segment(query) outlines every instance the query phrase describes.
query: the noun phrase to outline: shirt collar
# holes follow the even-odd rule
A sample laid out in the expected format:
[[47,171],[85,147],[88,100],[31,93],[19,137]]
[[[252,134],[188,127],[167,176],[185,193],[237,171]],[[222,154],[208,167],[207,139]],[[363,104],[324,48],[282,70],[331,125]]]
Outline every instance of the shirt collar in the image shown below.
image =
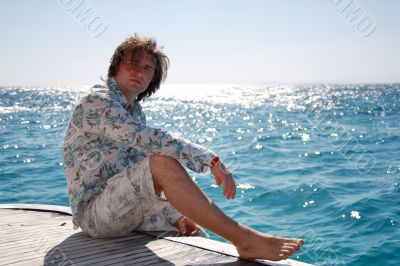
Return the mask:
[[[128,110],[129,106],[129,104],[126,99],[125,97],[118,87],[118,85],[114,78],[109,78],[107,81],[107,86],[109,89],[120,103],[121,103],[126,110]],[[133,102],[132,105],[134,104]]]

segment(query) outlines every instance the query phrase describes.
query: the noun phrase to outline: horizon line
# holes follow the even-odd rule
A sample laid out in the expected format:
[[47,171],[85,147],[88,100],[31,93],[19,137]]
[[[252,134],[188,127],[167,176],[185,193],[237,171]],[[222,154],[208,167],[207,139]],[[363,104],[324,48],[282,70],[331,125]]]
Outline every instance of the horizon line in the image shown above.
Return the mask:
[[[195,85],[255,85],[372,85],[395,84],[400,84],[400,81],[370,82],[321,82],[317,81],[313,82],[278,82],[272,81],[274,82],[200,82],[175,82],[171,83],[167,82],[161,84],[161,86],[165,85],[169,86]],[[86,84],[62,84],[34,85],[36,84],[30,85],[0,85],[0,88],[13,87],[30,87],[28,88],[37,87],[89,87],[93,86],[97,84],[102,84],[102,82],[97,82],[99,83],[94,83],[90,85]]]

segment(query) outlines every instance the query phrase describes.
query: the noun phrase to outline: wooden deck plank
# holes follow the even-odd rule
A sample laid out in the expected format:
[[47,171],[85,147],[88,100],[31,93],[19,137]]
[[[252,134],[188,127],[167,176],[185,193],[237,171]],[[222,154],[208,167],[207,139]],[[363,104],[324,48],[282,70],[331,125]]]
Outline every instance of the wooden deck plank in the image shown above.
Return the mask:
[[0,244],[6,241],[18,240],[18,239],[26,237],[30,235],[33,235],[46,232],[46,235],[50,236],[55,235],[71,234],[70,230],[66,228],[58,227],[60,225],[51,225],[53,226],[45,227],[34,227],[33,231],[32,228],[28,228],[24,226],[11,226],[7,228],[2,229],[2,231],[7,231],[6,233],[2,234],[2,238],[0,242]]
[[[66,217],[65,215],[58,213],[49,212],[41,211],[28,210],[2,209],[2,211],[6,212],[8,216],[4,216],[0,217],[0,222],[3,221],[7,221],[7,222],[11,220],[10,218],[14,219],[17,218],[24,219],[25,217],[38,216],[50,218],[55,217]],[[23,214],[23,216],[20,215]]]
[[8,236],[1,239],[0,244],[1,246],[8,245],[16,245],[16,243],[22,241],[20,240],[24,240],[28,243],[29,242],[34,242],[38,240],[36,239],[43,239],[43,238],[51,240],[52,238],[55,239],[59,239],[63,237],[67,237],[72,234],[69,232],[51,232],[49,229],[48,231],[49,234],[47,236],[46,231],[42,231],[36,230],[38,231],[26,230],[21,230],[21,232],[19,232],[13,236],[12,235],[8,235]]
[[[188,255],[183,253],[174,258],[179,259],[180,263],[181,264],[187,265],[202,264],[203,261],[210,258],[216,258],[218,255],[210,253],[210,252],[204,250],[200,250],[190,254],[194,256],[186,256]],[[162,265],[166,265],[166,263],[163,263],[159,265],[161,266]],[[172,258],[166,257],[166,259],[170,259]]]
[[[82,254],[88,250],[99,249],[106,249],[115,247],[120,248],[124,246],[120,244],[125,240],[120,239],[116,239],[112,241],[102,242],[92,242],[90,238],[88,238],[83,242],[75,242],[75,245],[64,245],[63,243],[62,250],[68,252],[72,254],[72,252],[76,251],[80,254]],[[5,258],[19,254],[25,254],[29,253],[32,249],[32,247],[35,242],[24,245],[19,245],[17,249],[9,249],[11,248],[6,249],[0,253],[3,259]],[[151,239],[147,237],[143,236],[137,236],[136,235],[127,239],[130,240],[135,239],[135,242],[139,241],[146,242],[150,241]],[[59,240],[49,241],[49,239],[46,239],[49,244],[55,245],[59,243]],[[130,247],[133,245],[129,245]]]
[[119,251],[121,252],[114,254],[110,254],[109,256],[105,257],[99,257],[101,256],[94,257],[89,260],[84,261],[76,262],[73,264],[78,266],[81,265],[108,265],[113,261],[120,258],[125,256],[125,254],[133,254],[131,253],[138,255],[135,257],[142,257],[151,255],[150,251],[146,254],[145,252],[149,250],[144,246],[140,246],[142,247],[136,247],[134,250],[130,249],[123,249]]
[[[143,235],[138,235],[134,234],[116,239],[116,238],[107,240],[101,239],[95,239],[88,237],[85,233],[79,232],[75,234],[73,238],[68,238],[64,244],[65,246],[69,245],[80,244],[84,245],[86,241],[90,241],[90,245],[98,242],[101,243],[111,243],[115,241],[119,242],[121,241],[128,240],[146,237]],[[69,232],[60,232],[55,228],[53,232],[49,230],[42,232],[37,231],[33,233],[31,231],[25,232],[18,236],[14,236],[16,237],[15,242],[19,242],[23,241],[24,243],[28,243],[37,241],[33,236],[49,239],[55,238],[59,239],[65,235],[66,238],[72,234]],[[8,243],[0,244],[0,247],[7,246]],[[12,243],[13,245],[17,245],[19,243]],[[26,238],[27,235],[33,237]]]
[[[131,261],[134,259],[138,258],[143,254],[145,253],[151,255],[156,253],[159,254],[159,253],[167,251],[175,247],[173,247],[167,244],[170,244],[164,240],[157,240],[147,243],[148,244],[141,246],[141,250],[135,249],[131,249],[121,253],[119,257],[114,257],[113,256],[112,261],[106,260],[104,260],[104,265],[114,264],[118,262],[118,265],[124,261]],[[145,260],[149,259],[147,255],[144,260]]]
[[178,263],[180,258],[182,258],[182,254],[185,254],[187,258],[188,257],[192,257],[199,249],[188,246],[183,245],[180,247],[172,246],[167,249],[164,249],[158,252],[154,252],[154,256],[151,260],[146,262],[145,265],[153,264],[154,261],[154,265],[156,261],[161,262],[169,261],[173,263]]
[[[74,250],[70,251],[66,250],[61,247],[61,250],[68,255],[68,258],[76,264],[79,262],[85,263],[87,261],[103,261],[107,260],[112,259],[114,254],[118,256],[126,251],[127,252],[135,250],[143,249],[146,243],[148,243],[153,239],[148,239],[140,241],[135,241],[135,243],[131,243],[126,246],[117,245],[113,246],[109,245],[104,245],[99,248],[95,248],[91,247],[90,249],[83,250],[82,252],[78,252],[81,250]],[[164,244],[159,244],[159,248],[163,248]],[[81,258],[84,256],[84,259]]]
[[[212,264],[237,266],[242,265],[259,265],[259,263],[235,258],[234,248],[230,245],[196,237],[160,237],[164,234],[157,233],[133,232],[129,235],[122,238],[94,239],[79,230],[73,230],[69,207],[59,206],[37,205],[13,205],[9,204],[5,205],[0,205],[0,265],[30,266],[35,265],[97,265],[101,266],[112,265],[190,265],[207,265]],[[291,260],[287,260],[274,265],[307,265]]]
[[31,226],[35,226],[44,225],[55,224],[66,221],[65,218],[61,217],[42,217],[41,215],[41,220],[36,220],[34,219],[38,217],[34,215],[31,216],[23,218],[25,219],[20,219],[17,221],[11,221],[6,225],[13,225],[11,226],[18,225],[24,224],[22,225],[26,227]]
[[[205,258],[209,258],[211,257],[215,258],[219,255],[202,250],[201,250],[197,248],[192,248],[185,252],[179,252],[178,254],[174,254],[163,256],[163,259],[168,260],[160,265],[164,265],[171,262],[177,265],[192,265],[196,263],[201,263]],[[147,264],[145,265],[151,265],[151,263]]]
[[[147,246],[147,248],[143,253],[147,254],[147,256],[138,256],[138,252],[129,252],[125,253],[123,257],[119,257],[111,261],[107,261],[102,265],[117,265],[121,266],[126,265],[131,265],[133,260],[135,263],[139,263],[144,265],[149,264],[149,263],[153,265],[158,264],[155,262],[163,262],[167,261],[162,256],[166,254],[170,254],[174,252],[171,248],[172,247],[167,247],[167,249],[164,245],[164,248],[153,248],[149,249]],[[184,247],[186,248],[181,251],[185,252],[187,251],[191,248],[189,247]]]
[[[121,249],[123,246],[119,245],[119,242],[124,241],[120,239],[115,239],[111,241],[97,241],[95,242],[87,241],[82,246],[78,246],[80,245],[66,247],[66,246],[62,245],[58,247],[62,252],[67,253],[69,257],[78,257],[85,256],[85,259],[89,255],[100,253],[104,251],[116,249],[115,250]],[[153,239],[143,236],[134,237],[141,239],[145,244]],[[60,241],[52,243],[47,243],[52,246],[57,245]],[[28,253],[24,253],[24,256],[32,254]],[[129,240],[133,239],[133,237],[130,237]],[[3,259],[7,258],[7,256],[4,256]]]

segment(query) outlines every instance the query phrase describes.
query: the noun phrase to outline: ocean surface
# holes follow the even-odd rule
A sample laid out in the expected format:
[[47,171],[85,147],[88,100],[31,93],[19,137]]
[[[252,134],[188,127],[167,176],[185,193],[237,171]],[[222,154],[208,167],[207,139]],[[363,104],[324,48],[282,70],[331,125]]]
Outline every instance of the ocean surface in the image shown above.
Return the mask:
[[[305,238],[303,250],[291,258],[319,265],[400,265],[400,84],[328,85],[215,85],[166,85],[151,98],[143,103],[149,126],[163,128],[212,149],[220,155],[233,171],[237,182],[237,199],[229,201],[223,198],[221,188],[214,186],[212,175],[191,173],[200,187],[229,215],[242,223],[264,232],[280,236]],[[63,137],[75,102],[89,91],[90,87],[66,87],[0,87],[0,203],[31,203],[68,205],[62,161]],[[221,240],[218,236],[212,235],[214,239]]]

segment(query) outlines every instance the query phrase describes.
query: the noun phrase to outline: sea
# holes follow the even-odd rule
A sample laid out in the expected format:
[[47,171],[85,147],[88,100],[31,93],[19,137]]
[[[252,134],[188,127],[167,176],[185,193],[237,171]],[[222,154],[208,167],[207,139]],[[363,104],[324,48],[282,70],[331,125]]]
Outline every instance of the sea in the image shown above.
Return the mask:
[[[290,258],[318,265],[400,265],[400,84],[304,84],[300,85],[270,84],[165,84],[156,94],[142,102],[147,118],[148,126],[162,128],[213,150],[224,160],[234,174],[237,187],[237,197],[233,200],[226,200],[223,196],[222,189],[215,185],[211,174],[189,173],[205,193],[225,212],[235,220],[263,232],[278,236],[303,238],[306,242],[301,251]],[[74,106],[79,99],[91,90],[91,86],[68,86],[32,87],[0,87],[0,203],[24,203],[68,205],[62,159],[63,138]],[[224,242],[219,236],[211,233],[211,238]]]

